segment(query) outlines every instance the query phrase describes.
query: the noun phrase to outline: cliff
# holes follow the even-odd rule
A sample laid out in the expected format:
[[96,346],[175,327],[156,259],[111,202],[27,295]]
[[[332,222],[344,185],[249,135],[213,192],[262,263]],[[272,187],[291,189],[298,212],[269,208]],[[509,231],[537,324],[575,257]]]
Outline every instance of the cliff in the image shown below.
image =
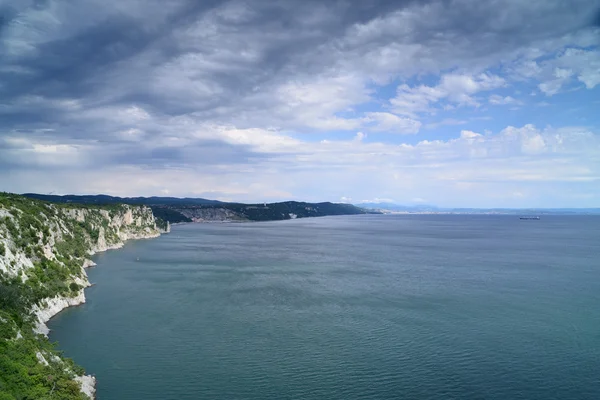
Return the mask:
[[211,208],[192,207],[173,209],[193,222],[234,222],[249,221],[244,215],[225,208]]
[[88,206],[69,204],[53,204],[9,194],[0,194],[0,372],[0,399],[27,398],[40,398],[82,399],[94,397],[94,377],[83,375],[83,370],[71,361],[61,356],[47,340],[48,329],[45,323],[64,308],[85,303],[84,288],[90,285],[84,268],[94,264],[88,259],[94,253],[123,246],[125,240],[155,237],[170,229],[169,224],[161,221],[161,230],[150,208],[130,205]]

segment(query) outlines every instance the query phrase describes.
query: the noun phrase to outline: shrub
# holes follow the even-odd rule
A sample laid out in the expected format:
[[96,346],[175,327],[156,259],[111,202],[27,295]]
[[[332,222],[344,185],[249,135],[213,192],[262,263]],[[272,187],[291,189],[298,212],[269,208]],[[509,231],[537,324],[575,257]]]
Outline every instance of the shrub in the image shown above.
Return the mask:
[[70,282],[69,288],[71,291],[72,292],[79,292],[79,291],[81,288],[81,286],[74,282],[72,282],[71,284]]
[[19,237],[20,236],[18,230],[13,221],[10,217],[6,216],[3,221],[8,231],[13,238]]

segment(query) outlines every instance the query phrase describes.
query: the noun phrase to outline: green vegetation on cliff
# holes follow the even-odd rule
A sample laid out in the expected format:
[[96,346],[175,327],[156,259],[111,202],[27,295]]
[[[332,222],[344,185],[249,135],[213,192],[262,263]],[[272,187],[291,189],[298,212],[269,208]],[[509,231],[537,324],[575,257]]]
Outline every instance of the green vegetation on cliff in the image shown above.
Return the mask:
[[120,243],[127,238],[157,235],[154,217],[148,208],[123,205],[93,206],[84,206],[77,204],[54,204],[6,193],[0,193],[0,400],[11,399],[87,399],[75,377],[83,374],[83,370],[61,355],[45,336],[34,332],[40,322],[35,310],[44,309],[50,299],[68,299],[81,297],[83,288],[89,284],[82,267],[91,253]]
[[[23,323],[19,326],[15,323],[11,323],[11,316],[4,311],[0,311],[0,400],[17,399],[53,399],[68,400],[75,399],[82,400],[88,398],[80,390],[80,384],[72,378],[76,375],[81,375],[84,371],[75,365],[71,360],[63,357],[53,344],[41,335],[33,333],[30,325]],[[46,362],[39,361],[43,358]]]

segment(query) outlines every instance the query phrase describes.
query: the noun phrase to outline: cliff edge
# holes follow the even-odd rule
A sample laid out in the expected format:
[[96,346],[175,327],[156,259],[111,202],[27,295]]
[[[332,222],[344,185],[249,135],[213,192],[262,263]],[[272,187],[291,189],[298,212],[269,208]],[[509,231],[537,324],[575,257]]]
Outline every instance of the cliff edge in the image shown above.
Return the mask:
[[95,253],[121,247],[127,239],[152,238],[170,230],[169,224],[156,220],[150,207],[126,205],[90,206],[71,204],[53,204],[12,194],[0,193],[0,372],[0,399],[37,398],[85,399],[95,397],[95,378],[84,374],[83,369],[61,355],[46,338],[49,331],[45,323],[64,308],[85,303],[84,288],[90,285],[84,268],[95,264],[88,258]]

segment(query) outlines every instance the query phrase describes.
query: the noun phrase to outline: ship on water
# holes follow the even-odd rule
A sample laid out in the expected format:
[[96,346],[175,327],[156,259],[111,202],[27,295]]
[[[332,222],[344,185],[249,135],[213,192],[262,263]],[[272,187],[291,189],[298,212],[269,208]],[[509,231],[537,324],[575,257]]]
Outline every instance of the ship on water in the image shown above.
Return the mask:
[[540,217],[538,216],[521,216],[520,219],[523,220],[540,220]]

